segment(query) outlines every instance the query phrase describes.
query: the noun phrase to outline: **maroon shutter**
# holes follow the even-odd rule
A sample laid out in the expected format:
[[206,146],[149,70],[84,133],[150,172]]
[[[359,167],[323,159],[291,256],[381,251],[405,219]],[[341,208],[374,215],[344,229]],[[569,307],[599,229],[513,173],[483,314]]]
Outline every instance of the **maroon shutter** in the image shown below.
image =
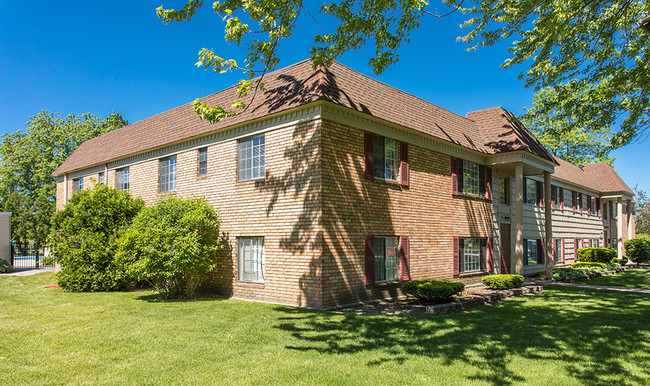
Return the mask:
[[572,204],[573,212],[575,215],[576,209],[577,193],[574,191],[572,191]]
[[587,209],[588,215],[590,215],[592,210],[591,205],[591,196],[587,195],[586,197],[587,201]]
[[556,205],[556,191],[555,186],[551,185],[551,205],[552,209],[555,209]]
[[543,187],[543,186],[542,182],[538,181],[536,181],[536,187],[538,202],[539,206],[544,206]]
[[365,239],[365,285],[370,285],[374,284],[375,276],[375,259],[374,240],[374,236],[366,236]]
[[592,242],[594,240],[590,239],[589,240],[589,244],[588,242],[589,248],[592,248],[593,247]]
[[411,280],[410,269],[410,253],[409,236],[401,236],[400,239],[401,243],[400,256],[400,280],[405,281]]
[[408,143],[404,142],[400,142],[399,156],[400,160],[400,182],[402,186],[409,186],[409,175],[410,171],[408,157]]
[[458,173],[457,175],[458,166],[457,159],[453,157],[451,159],[451,168],[452,188],[452,193],[454,194],[458,194]]
[[493,238],[488,236],[487,241],[487,253],[488,271],[491,272],[493,271]]
[[564,192],[563,188],[559,188],[560,200],[560,209],[563,210],[564,210]]
[[596,203],[598,216],[602,216],[601,205],[600,198],[596,198]]
[[460,271],[460,247],[459,238],[457,237],[453,237],[453,275],[459,275]]
[[486,198],[491,201],[493,199],[492,188],[492,170],[490,167],[486,167]]
[[374,138],[374,134],[369,132],[364,132],[364,174],[365,178],[370,180],[374,180],[374,154],[373,150]]
[[565,260],[565,239],[562,239],[562,261],[564,264]]

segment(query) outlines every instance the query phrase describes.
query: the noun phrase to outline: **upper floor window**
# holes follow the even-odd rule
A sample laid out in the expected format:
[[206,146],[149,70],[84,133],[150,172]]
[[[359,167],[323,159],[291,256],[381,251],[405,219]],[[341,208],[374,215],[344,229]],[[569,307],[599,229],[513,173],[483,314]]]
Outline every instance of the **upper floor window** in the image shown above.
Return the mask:
[[197,173],[199,177],[206,176],[207,174],[207,167],[208,159],[207,148],[202,148],[198,150],[198,173]]
[[528,204],[532,204],[533,205],[538,204],[539,200],[538,193],[538,186],[539,182],[531,179],[525,178],[524,181],[524,202]]
[[398,154],[398,143],[396,140],[376,135],[374,137],[373,151],[374,169],[374,177],[378,179],[397,180],[398,176],[399,159]]
[[83,190],[83,177],[79,177],[81,178],[74,179],[73,182],[73,193],[75,193],[81,190]]
[[238,181],[243,181],[264,178],[265,168],[265,136],[264,134],[256,136],[238,140]]
[[506,205],[510,205],[510,178],[504,177],[503,177],[499,179],[499,200],[500,204]]
[[130,186],[130,167],[126,167],[121,169],[116,170],[116,189],[119,190],[129,190]]
[[399,238],[395,236],[389,237],[375,237],[374,243],[375,253],[375,282],[389,281],[398,280],[399,254]]
[[98,184],[103,185],[101,184],[105,184],[105,172],[100,172],[99,175],[99,179]]
[[486,251],[487,239],[483,238],[461,238],[459,241],[460,273],[477,272],[483,270],[486,256]]
[[470,161],[458,159],[457,161],[458,173],[458,193],[482,196],[486,195],[486,167]]
[[165,193],[172,192],[176,190],[176,173],[177,169],[176,164],[176,156],[171,156],[166,158],[160,159],[159,164],[159,193]]

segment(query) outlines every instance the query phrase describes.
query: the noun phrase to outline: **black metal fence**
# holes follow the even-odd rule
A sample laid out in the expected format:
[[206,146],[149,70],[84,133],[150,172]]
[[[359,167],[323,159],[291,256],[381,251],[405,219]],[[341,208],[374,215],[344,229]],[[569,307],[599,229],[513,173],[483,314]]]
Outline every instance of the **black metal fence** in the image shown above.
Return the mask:
[[17,251],[12,248],[12,264],[15,269],[38,269],[53,268],[54,266],[53,259],[44,257],[42,250],[35,250]]

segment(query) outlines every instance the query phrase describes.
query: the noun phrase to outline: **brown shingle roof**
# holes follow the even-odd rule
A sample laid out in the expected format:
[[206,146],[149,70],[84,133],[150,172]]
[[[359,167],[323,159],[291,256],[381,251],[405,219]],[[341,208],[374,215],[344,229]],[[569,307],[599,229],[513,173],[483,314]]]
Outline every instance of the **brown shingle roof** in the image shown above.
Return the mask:
[[602,193],[616,193],[623,192],[634,195],[633,191],[628,187],[610,165],[603,163],[588,164],[581,166],[577,166],[562,159],[556,157],[556,161],[560,164],[555,169],[553,177],[572,182],[577,184]]
[[[513,115],[500,107],[469,113],[467,118],[463,117],[402,91],[359,73],[337,62],[327,69],[313,69],[310,61],[306,60],[265,75],[265,92],[260,91],[245,112],[213,124],[198,118],[189,103],[156,115],[87,141],[80,145],[66,161],[55,170],[54,176],[104,163],[202,135],[321,100],[328,101],[391,122],[401,125],[482,153],[490,154],[518,150],[525,150],[553,162],[553,159],[543,147]],[[201,99],[212,106],[216,105],[229,106],[236,97],[236,87],[231,87]]]

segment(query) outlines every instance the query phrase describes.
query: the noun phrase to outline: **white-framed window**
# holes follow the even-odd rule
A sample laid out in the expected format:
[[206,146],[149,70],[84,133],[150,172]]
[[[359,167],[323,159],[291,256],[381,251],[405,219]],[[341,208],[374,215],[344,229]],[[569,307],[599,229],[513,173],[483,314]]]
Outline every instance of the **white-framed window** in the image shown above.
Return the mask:
[[399,237],[395,236],[377,236],[374,241],[375,255],[375,282],[393,281],[399,279]]
[[499,200],[500,204],[506,205],[510,205],[511,193],[511,187],[510,178],[506,177],[501,177],[499,180]]
[[265,264],[264,243],[264,237],[240,237],[238,240],[238,280],[242,282],[263,283],[265,278],[264,273]]
[[264,178],[265,168],[265,136],[263,134],[256,136],[238,140],[238,181],[244,181]]
[[99,172],[98,184],[100,185],[105,184],[105,172]]
[[524,188],[525,192],[524,197],[524,202],[528,204],[534,205],[538,204],[537,186],[538,182],[532,179],[524,178]]
[[459,265],[460,273],[478,272],[484,270],[484,263],[486,256],[486,251],[487,239],[483,238],[459,238],[459,259],[460,257]]
[[75,193],[81,190],[83,190],[83,177],[81,177],[79,178],[73,179],[73,193]]
[[398,155],[398,141],[378,135],[374,135],[373,151],[374,173],[375,178],[395,181],[398,177],[399,158]]
[[129,166],[124,168],[116,170],[116,189],[119,190],[129,190],[130,186],[130,170]]
[[171,156],[159,160],[159,193],[167,193],[172,192],[176,190],[176,175],[177,169],[176,160],[176,156]]
[[463,186],[462,193],[476,195],[480,195],[480,177],[479,175],[480,171],[479,165],[476,163],[468,161],[463,161],[462,177],[463,181],[462,186]]
[[525,252],[524,264],[527,265],[543,264],[543,253],[542,244],[540,239],[525,239],[524,242]]
[[198,159],[198,169],[197,174],[199,177],[206,176],[207,174],[208,157],[207,148],[200,148],[202,149],[198,149],[198,155],[197,153]]

